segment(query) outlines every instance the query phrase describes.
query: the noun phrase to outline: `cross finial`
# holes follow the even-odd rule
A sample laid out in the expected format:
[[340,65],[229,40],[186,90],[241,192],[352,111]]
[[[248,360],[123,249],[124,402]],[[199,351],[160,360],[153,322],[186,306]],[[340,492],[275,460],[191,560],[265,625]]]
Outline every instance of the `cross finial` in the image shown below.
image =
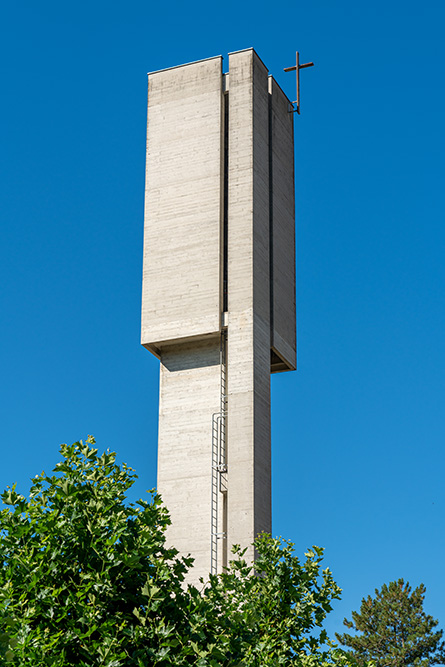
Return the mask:
[[314,66],[313,62],[302,64],[299,63],[299,53],[297,50],[296,55],[296,65],[292,67],[284,68],[284,72],[296,71],[296,94],[297,98],[295,102],[292,103],[293,107],[292,110],[294,112],[296,111],[300,116],[300,80],[299,73],[300,69]]

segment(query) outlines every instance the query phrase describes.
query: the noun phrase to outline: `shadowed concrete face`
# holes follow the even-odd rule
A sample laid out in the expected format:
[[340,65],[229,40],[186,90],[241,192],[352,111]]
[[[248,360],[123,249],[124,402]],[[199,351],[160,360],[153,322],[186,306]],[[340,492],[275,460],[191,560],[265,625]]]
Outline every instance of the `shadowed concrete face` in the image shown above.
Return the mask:
[[221,57],[149,74],[146,195],[142,319],[142,343],[161,359],[158,472],[158,488],[173,518],[167,539],[185,555],[189,553],[196,559],[191,582],[223,568],[233,543],[248,547],[248,557],[254,558],[250,544],[260,531],[271,532],[270,396],[270,372],[293,370],[296,364],[295,315],[295,252],[293,166],[293,119],[287,99],[252,48],[229,55],[229,74],[222,74]]

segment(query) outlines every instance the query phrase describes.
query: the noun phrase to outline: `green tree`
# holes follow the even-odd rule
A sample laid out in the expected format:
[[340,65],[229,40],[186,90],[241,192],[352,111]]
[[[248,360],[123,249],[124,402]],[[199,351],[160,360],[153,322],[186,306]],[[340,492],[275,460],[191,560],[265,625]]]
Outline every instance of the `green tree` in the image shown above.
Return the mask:
[[445,644],[442,640],[443,630],[435,630],[439,622],[424,612],[423,607],[426,588],[422,583],[413,592],[409,584],[400,579],[375,590],[375,597],[368,596],[362,600],[360,612],[352,612],[352,621],[345,619],[343,624],[362,635],[335,634],[341,644],[350,648],[349,655],[353,657],[360,663],[371,660],[375,663],[376,667],[400,667],[404,666],[427,667],[431,665],[445,663]]
[[164,533],[170,519],[158,496],[131,505],[125,497],[136,476],[131,468],[116,465],[114,452],[99,455],[92,438],[86,441],[60,447],[63,458],[49,477],[43,473],[35,478],[27,499],[11,487],[1,497],[7,506],[0,514],[0,663],[33,667],[91,667],[158,667],[194,665],[198,667],[261,667],[287,665],[339,667],[348,663],[343,653],[333,648],[321,627],[333,599],[338,598],[340,591],[328,569],[321,571],[322,549],[314,548],[301,563],[294,554],[292,544],[262,535],[256,542],[258,557],[254,572],[237,549],[233,561],[223,576],[212,576],[201,590],[184,584],[184,577],[193,559],[178,557],[177,550],[166,548]]

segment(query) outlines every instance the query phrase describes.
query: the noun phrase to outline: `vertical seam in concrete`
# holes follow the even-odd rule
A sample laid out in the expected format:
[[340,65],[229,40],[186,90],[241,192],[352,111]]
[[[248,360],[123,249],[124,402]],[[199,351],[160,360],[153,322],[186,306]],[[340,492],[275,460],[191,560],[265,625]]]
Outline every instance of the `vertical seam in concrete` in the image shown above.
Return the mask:
[[222,235],[223,251],[223,312],[228,311],[228,186],[229,156],[229,97],[230,93],[223,93],[223,155],[223,184],[222,188],[223,192],[223,213],[222,217],[223,221]]
[[268,106],[269,110],[268,127],[269,149],[269,274],[270,296],[270,336],[271,342],[273,337],[274,315],[273,305],[274,301],[273,260],[273,158],[272,135],[273,114],[272,109],[272,96],[271,92],[268,92]]

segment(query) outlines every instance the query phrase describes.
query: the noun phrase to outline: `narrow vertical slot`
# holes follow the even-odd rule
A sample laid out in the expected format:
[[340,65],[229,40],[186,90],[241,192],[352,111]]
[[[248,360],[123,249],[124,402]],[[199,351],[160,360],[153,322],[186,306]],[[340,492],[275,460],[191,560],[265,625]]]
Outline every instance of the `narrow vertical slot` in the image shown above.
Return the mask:
[[223,311],[228,312],[228,146],[229,136],[228,132],[229,116],[229,93],[225,92],[223,96],[224,114],[224,144],[223,148],[224,154],[223,173]]
[[273,83],[272,77],[269,77],[269,90],[268,103],[269,107],[268,122],[268,138],[269,180],[269,269],[270,291],[270,319],[271,345],[273,340],[274,320],[274,270],[273,254],[274,248],[273,243],[274,239],[273,232],[273,109],[272,105]]

